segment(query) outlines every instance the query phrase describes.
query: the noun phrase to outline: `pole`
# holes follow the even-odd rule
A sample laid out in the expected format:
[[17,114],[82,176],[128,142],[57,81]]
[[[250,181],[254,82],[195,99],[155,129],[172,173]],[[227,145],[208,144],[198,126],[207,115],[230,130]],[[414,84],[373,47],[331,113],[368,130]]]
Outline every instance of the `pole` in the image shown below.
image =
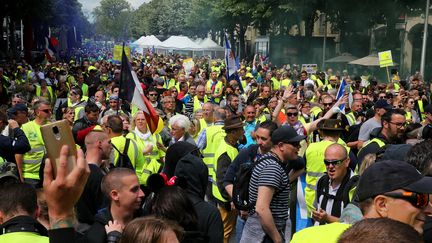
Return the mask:
[[324,21],[324,31],[323,46],[323,50],[322,65],[322,69],[324,72],[325,68],[326,51],[326,46],[327,30],[327,26],[326,15],[327,14],[323,13],[324,17],[323,15]]
[[389,84],[391,82],[389,72],[388,67],[387,65],[386,70]]
[[430,0],[426,0],[426,9],[425,18],[424,29],[422,46],[421,59],[420,69],[420,73],[424,80],[425,59],[426,57],[427,34],[428,30],[428,20],[429,14]]
[[21,45],[21,51],[25,50],[24,49],[24,45],[23,32],[24,28],[23,30],[23,23],[21,18],[20,23],[20,29]]

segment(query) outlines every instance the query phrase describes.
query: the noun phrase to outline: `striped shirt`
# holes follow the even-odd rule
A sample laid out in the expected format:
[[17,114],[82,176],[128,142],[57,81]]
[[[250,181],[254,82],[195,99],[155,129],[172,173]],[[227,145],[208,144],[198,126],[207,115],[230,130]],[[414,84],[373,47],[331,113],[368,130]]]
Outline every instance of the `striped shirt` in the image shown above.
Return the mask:
[[[255,206],[257,199],[259,186],[269,186],[275,189],[270,205],[271,212],[275,221],[285,221],[288,219],[289,205],[289,197],[290,189],[288,173],[288,166],[282,163],[277,156],[270,152],[262,156],[261,161],[257,164],[253,170],[249,187],[249,198],[251,203]],[[251,214],[254,214],[254,209],[252,209]]]

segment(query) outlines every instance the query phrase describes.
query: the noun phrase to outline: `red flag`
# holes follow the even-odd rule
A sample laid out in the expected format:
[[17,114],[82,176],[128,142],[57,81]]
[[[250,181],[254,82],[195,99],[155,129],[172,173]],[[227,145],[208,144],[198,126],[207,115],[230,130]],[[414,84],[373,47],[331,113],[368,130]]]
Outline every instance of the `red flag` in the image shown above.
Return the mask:
[[126,100],[135,105],[141,110],[143,111],[149,128],[150,132],[153,133],[157,130],[159,121],[159,117],[156,111],[145,96],[141,84],[138,79],[135,72],[133,72],[123,47],[122,60],[121,74],[120,81],[120,89],[119,96],[124,100]]

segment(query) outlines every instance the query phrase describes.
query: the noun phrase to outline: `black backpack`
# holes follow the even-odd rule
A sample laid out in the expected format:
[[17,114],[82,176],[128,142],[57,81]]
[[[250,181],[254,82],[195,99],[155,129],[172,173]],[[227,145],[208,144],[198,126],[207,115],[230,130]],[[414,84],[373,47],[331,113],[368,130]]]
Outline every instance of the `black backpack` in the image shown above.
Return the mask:
[[236,174],[236,178],[233,184],[232,199],[236,209],[246,211],[252,209],[254,205],[249,203],[249,185],[253,170],[255,166],[259,164],[265,156],[262,157],[254,162],[249,161],[245,163],[241,164]]
[[131,139],[127,138],[126,139],[124,150],[122,154],[112,143],[113,148],[119,153],[119,157],[116,164],[116,167],[128,168],[134,170],[135,170],[131,161],[127,154],[128,149]]

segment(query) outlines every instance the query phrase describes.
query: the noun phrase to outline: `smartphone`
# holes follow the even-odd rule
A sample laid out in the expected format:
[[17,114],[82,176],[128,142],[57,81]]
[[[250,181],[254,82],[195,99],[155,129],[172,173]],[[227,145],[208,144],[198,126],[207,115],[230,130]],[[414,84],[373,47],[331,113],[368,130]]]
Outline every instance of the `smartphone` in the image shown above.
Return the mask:
[[47,151],[48,158],[50,159],[55,177],[57,173],[57,166],[59,162],[60,152],[63,145],[68,145],[69,147],[67,167],[67,173],[71,172],[75,165],[76,157],[77,152],[75,143],[71,129],[68,124],[67,120],[62,120],[41,126],[41,132]]

